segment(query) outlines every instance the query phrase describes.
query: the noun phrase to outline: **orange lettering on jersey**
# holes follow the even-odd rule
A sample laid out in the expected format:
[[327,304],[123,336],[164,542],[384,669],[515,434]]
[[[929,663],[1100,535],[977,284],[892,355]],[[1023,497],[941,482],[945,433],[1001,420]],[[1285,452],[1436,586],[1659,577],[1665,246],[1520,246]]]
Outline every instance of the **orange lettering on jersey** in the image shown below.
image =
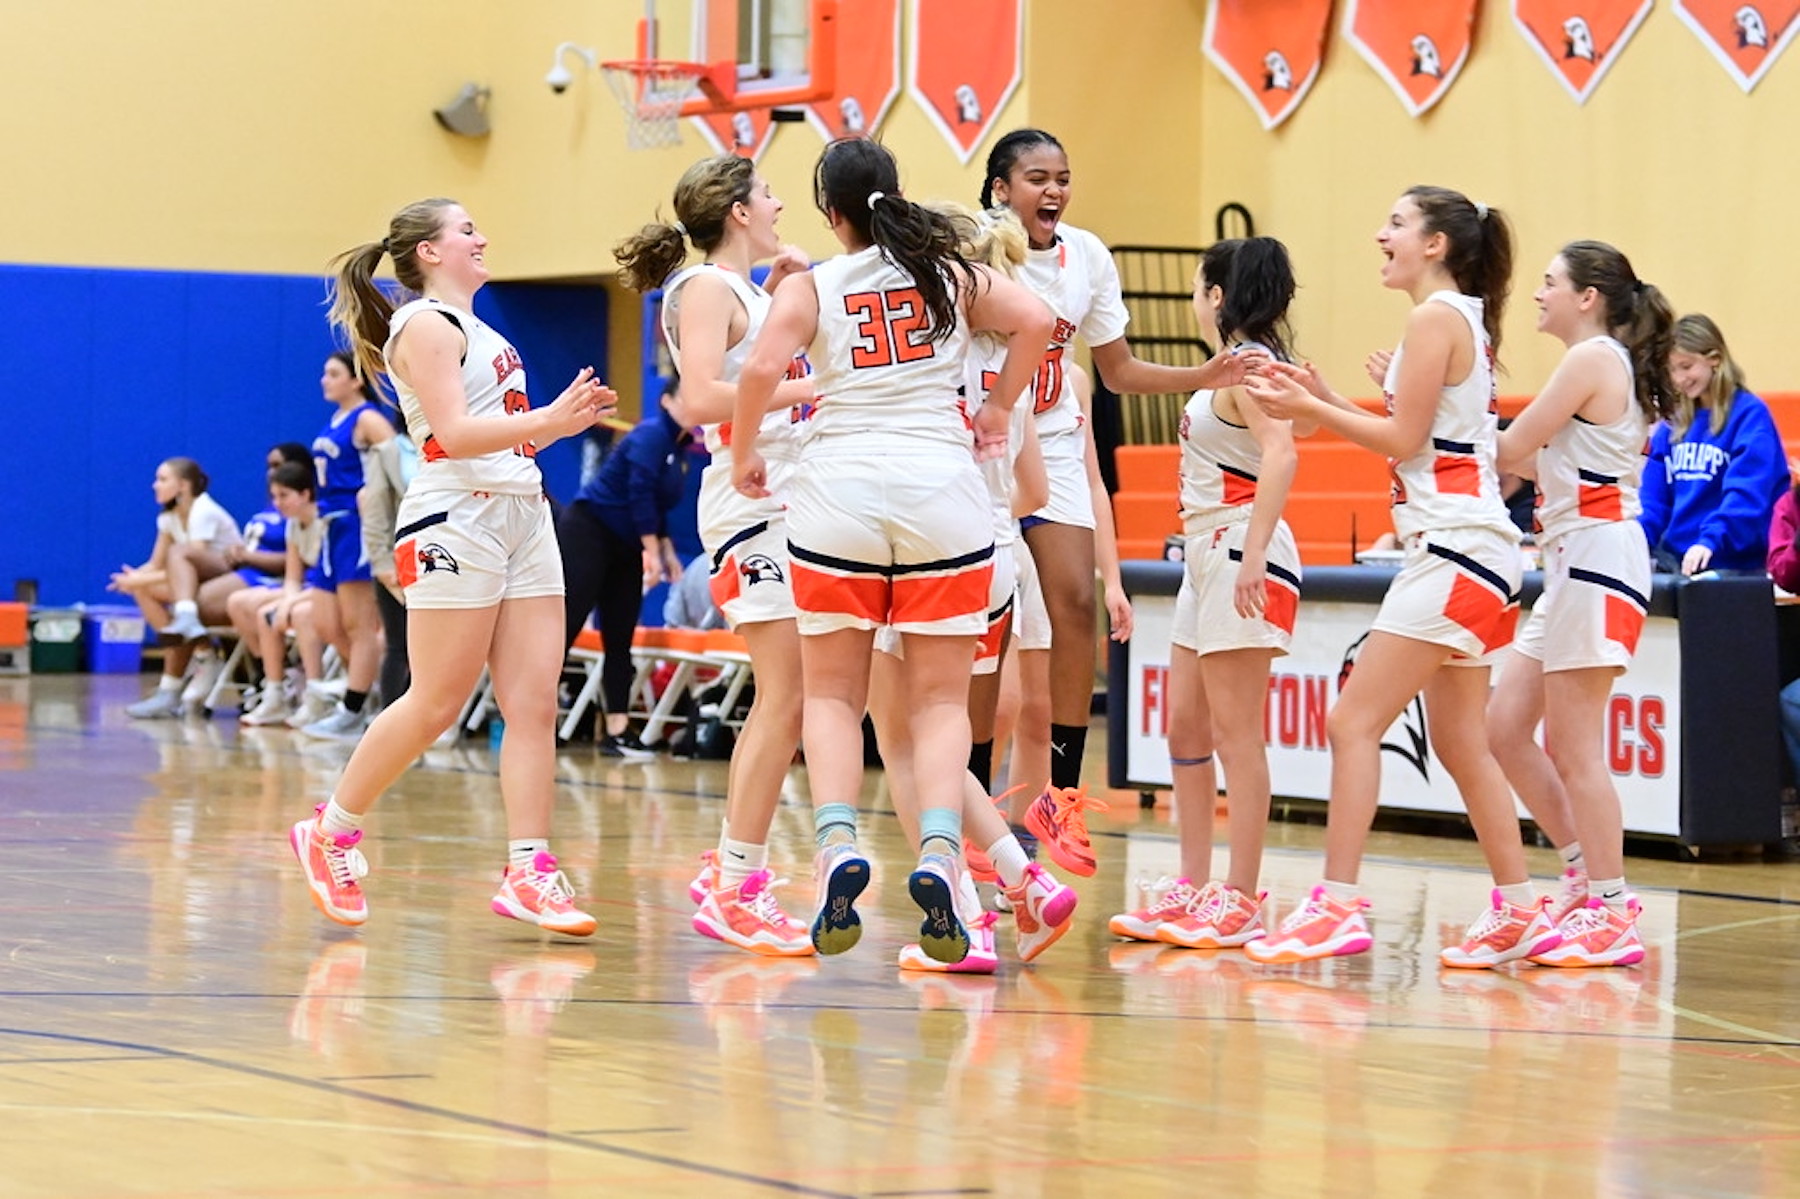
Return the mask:
[[[507,415],[518,415],[529,411],[531,406],[526,392],[515,388],[506,392],[502,398],[504,409]],[[526,441],[514,446],[512,452],[516,455],[535,459],[536,448],[533,443]],[[517,355],[513,355],[516,362]]]
[[421,448],[421,453],[424,460],[430,462],[446,460],[449,456],[438,441],[434,434],[427,437]]
[[496,384],[503,383],[508,376],[515,371],[522,370],[522,359],[516,350],[511,345],[507,345],[501,353],[495,356],[492,362],[496,377]]

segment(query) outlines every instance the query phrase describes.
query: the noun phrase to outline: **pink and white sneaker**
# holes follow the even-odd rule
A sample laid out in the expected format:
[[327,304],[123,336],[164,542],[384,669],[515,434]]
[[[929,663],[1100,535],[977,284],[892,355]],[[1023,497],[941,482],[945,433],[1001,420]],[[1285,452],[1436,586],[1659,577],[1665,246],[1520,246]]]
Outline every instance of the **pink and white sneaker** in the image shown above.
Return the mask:
[[719,871],[716,849],[709,849],[700,854],[700,869],[688,887],[688,894],[691,901],[697,906],[701,904],[709,893],[717,886]]
[[289,842],[307,879],[312,900],[326,917],[341,925],[360,926],[367,920],[367,904],[358,881],[368,873],[367,861],[357,846],[362,837],[362,830],[345,833],[329,834],[323,831],[319,822],[325,805],[315,807],[315,817],[295,823],[290,829]]
[[1203,890],[1201,901],[1176,919],[1162,923],[1156,932],[1159,940],[1182,948],[1199,949],[1219,949],[1240,947],[1265,935],[1262,912],[1268,893],[1260,892],[1252,896],[1223,883],[1209,882]]
[[1153,898],[1145,907],[1112,916],[1108,923],[1109,931],[1116,936],[1139,941],[1159,941],[1158,929],[1165,923],[1177,919],[1188,912],[1201,898],[1201,890],[1194,887],[1187,878],[1169,881],[1166,886],[1152,889]]
[[594,917],[574,907],[572,891],[566,878],[558,868],[556,857],[545,851],[539,851],[528,866],[508,866],[499,890],[491,902],[491,908],[497,914],[541,927],[548,931],[570,936],[585,937],[593,934],[598,925]]
[[1564,870],[1556,896],[1551,899],[1548,910],[1549,917],[1553,925],[1558,926],[1577,909],[1586,906],[1589,896],[1589,880],[1586,874],[1570,866]]
[[1028,863],[1024,877],[1019,886],[1003,889],[1013,911],[1017,935],[1017,951],[1022,962],[1030,962],[1043,953],[1069,930],[1079,898],[1073,889],[1055,879],[1037,863]]
[[948,963],[932,958],[916,943],[904,945],[897,956],[900,970],[938,973],[992,975],[998,970],[998,959],[995,928],[998,916],[991,912],[984,912],[980,918],[966,925],[970,943],[968,952],[960,962]]
[[1562,940],[1549,915],[1550,898],[1546,897],[1529,906],[1515,906],[1508,903],[1497,888],[1491,892],[1491,907],[1470,926],[1462,944],[1443,948],[1439,955],[1443,966],[1466,969],[1490,968],[1537,955],[1552,949]]
[[1585,906],[1577,909],[1559,925],[1560,945],[1529,959],[1538,965],[1558,967],[1594,967],[1635,965],[1643,961],[1646,951],[1638,935],[1637,924],[1641,908],[1635,897],[1628,897],[1625,910],[1611,908],[1598,897],[1591,897]]
[[1284,918],[1276,932],[1247,942],[1243,951],[1251,960],[1267,964],[1284,964],[1366,952],[1374,942],[1363,915],[1369,903],[1366,899],[1359,898],[1346,902],[1333,898],[1322,884],[1314,888],[1307,901]]
[[706,894],[692,920],[693,928],[701,934],[758,955],[791,957],[812,956],[815,952],[807,924],[792,917],[781,908],[772,891],[785,880],[774,879],[768,870],[759,870],[735,886],[718,888]]

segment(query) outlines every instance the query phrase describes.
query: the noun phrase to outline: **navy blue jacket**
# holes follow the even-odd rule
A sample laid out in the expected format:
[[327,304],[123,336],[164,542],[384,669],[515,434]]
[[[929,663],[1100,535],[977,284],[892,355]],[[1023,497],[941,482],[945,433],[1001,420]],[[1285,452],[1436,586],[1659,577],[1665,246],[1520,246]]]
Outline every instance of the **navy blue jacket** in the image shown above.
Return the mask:
[[639,542],[644,536],[666,536],[666,515],[679,503],[684,491],[686,431],[659,405],[654,416],[644,419],[618,441],[577,497],[615,534],[626,541]]

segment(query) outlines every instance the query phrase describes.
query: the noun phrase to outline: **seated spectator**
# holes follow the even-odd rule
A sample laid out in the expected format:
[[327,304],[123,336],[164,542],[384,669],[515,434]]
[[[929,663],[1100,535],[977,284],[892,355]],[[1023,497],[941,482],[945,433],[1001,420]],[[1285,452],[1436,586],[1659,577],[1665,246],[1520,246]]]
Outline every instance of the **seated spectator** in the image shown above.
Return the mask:
[[1776,501],[1789,485],[1784,447],[1766,404],[1749,390],[1716,325],[1705,315],[1691,314],[1676,321],[1669,364],[1676,391],[1676,417],[1654,429],[1642,480],[1640,517],[1657,571],[1691,576],[1705,572],[1743,573],[1764,571],[1771,515]]
[[663,609],[664,622],[668,627],[700,630],[712,630],[726,628],[726,622],[713,597],[710,585],[711,564],[706,553],[697,554],[681,571],[679,578],[669,587]]
[[161,509],[156,522],[157,534],[149,560],[140,566],[125,566],[111,575],[107,590],[132,596],[152,630],[181,638],[180,643],[168,647],[156,692],[126,709],[133,718],[177,717],[182,709],[182,687],[193,653],[187,641],[206,635],[199,611],[200,585],[231,572],[224,553],[243,540],[235,519],[207,493],[208,477],[193,459],[175,456],[159,464],[153,480],[153,492]]
[[683,570],[667,535],[667,516],[684,494],[689,439],[677,381],[671,384],[658,409],[620,438],[595,475],[560,516],[557,528],[565,575],[565,649],[572,644],[591,613],[596,611],[603,649],[602,688],[605,716],[599,752],[610,757],[647,757],[650,753],[629,730],[628,702],[635,669],[629,652],[645,592],[660,581],[679,582]]
[[[297,728],[322,717],[335,705],[311,686],[298,712],[290,710],[287,694],[280,684],[285,672],[288,632],[295,632],[304,672],[310,685],[323,681],[323,642],[313,633],[310,620],[313,589],[324,571],[324,524],[316,505],[316,473],[309,467],[288,463],[270,473],[270,494],[285,523],[285,565],[280,588],[240,599],[238,617],[253,634],[266,681],[255,707],[241,715],[242,723],[252,726],[284,724]],[[246,620],[243,610],[252,604],[257,605]]]

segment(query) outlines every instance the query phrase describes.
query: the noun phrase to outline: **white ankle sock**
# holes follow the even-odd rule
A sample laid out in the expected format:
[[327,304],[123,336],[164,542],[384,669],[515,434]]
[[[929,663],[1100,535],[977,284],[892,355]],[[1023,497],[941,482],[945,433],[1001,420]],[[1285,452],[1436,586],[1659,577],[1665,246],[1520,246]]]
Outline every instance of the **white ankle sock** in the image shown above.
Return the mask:
[[719,886],[721,890],[737,885],[758,871],[766,868],[768,857],[768,845],[743,842],[722,838],[718,849]]
[[1003,886],[1016,887],[1024,881],[1030,860],[1015,835],[1010,832],[987,848],[987,855],[992,862]]
[[352,813],[343,809],[333,797],[327,803],[319,819],[320,828],[327,833],[347,833],[360,830],[364,819],[364,815]]
[[1598,879],[1590,880],[1589,889],[1590,896],[1598,898],[1610,908],[1620,911],[1626,910],[1629,898],[1629,894],[1624,877],[1602,880]]
[[1530,907],[1536,902],[1535,888],[1531,882],[1528,881],[1518,884],[1496,886],[1504,902],[1514,907]]
[[1324,879],[1321,884],[1327,895],[1340,904],[1349,904],[1361,898],[1360,884],[1354,883],[1342,883]]
[[549,842],[547,838],[525,838],[508,840],[508,866],[516,868],[533,866],[539,853],[549,853]]

